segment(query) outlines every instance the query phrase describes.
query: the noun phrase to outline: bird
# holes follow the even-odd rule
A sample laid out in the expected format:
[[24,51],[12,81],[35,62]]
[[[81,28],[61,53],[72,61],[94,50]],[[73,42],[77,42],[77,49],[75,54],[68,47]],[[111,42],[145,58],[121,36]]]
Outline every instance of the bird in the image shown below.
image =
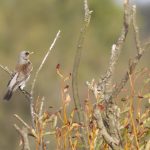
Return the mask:
[[17,63],[15,69],[14,73],[13,73],[11,78],[8,83],[7,87],[7,91],[6,94],[5,94],[3,99],[9,101],[11,98],[14,92],[19,88],[22,90],[23,90],[25,86],[27,81],[29,80],[31,73],[33,69],[33,67],[31,61],[30,62],[29,57],[32,53],[33,55],[33,52],[25,51],[21,51],[19,55]]

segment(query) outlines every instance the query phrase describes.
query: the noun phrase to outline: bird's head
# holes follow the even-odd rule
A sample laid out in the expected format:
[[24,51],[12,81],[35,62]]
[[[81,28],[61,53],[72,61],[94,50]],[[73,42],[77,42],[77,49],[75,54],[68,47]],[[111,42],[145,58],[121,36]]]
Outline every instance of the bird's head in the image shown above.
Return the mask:
[[22,64],[27,63],[29,59],[29,57],[30,55],[34,53],[33,52],[25,51],[21,51],[19,57],[19,63]]

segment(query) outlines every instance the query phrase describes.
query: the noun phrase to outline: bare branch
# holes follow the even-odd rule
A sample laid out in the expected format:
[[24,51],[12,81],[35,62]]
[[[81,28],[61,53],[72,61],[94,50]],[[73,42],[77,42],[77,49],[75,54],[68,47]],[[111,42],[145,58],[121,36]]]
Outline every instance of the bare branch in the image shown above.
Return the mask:
[[99,131],[102,136],[103,136],[105,140],[112,149],[114,149],[118,148],[120,140],[119,142],[119,140],[114,138],[110,135],[109,134],[107,131],[107,130],[103,122],[103,121],[100,110],[99,109],[97,105],[96,104],[94,110],[93,115],[95,118],[97,122],[98,128],[101,130]]
[[112,91],[112,80],[115,69],[115,66],[118,60],[124,43],[129,29],[129,27],[131,20],[131,12],[129,2],[129,0],[124,0],[124,10],[123,25],[120,36],[119,37],[115,45],[114,43],[111,50],[111,55],[108,69],[107,70],[105,75],[100,80],[97,86],[97,90],[101,92],[102,97],[104,96],[105,101],[109,101],[110,99],[110,95]]
[[74,101],[75,105],[78,110],[78,117],[80,122],[83,121],[83,114],[81,112],[81,104],[78,92],[78,72],[81,56],[82,49],[86,33],[87,29],[88,26],[90,21],[91,15],[91,11],[89,11],[88,4],[87,5],[87,0],[84,0],[84,12],[85,10],[84,22],[83,27],[81,29],[79,39],[77,45],[76,55],[75,55],[73,68],[72,79],[72,88]]
[[20,135],[23,143],[23,147],[22,150],[30,150],[29,142],[28,137],[28,132],[27,128],[23,127],[21,130],[15,123],[14,126],[14,127]]
[[[78,39],[76,52],[74,60],[72,76],[72,87],[74,103],[76,108],[77,108],[78,112],[77,111],[78,115],[79,122],[85,123],[84,115],[82,111],[81,101],[80,100],[78,90],[78,73],[81,56],[81,53],[83,48],[83,44],[84,42],[87,29],[90,22],[91,14],[92,13],[89,9],[87,0],[84,0],[84,23],[80,31],[79,39]],[[88,147],[87,136],[85,132],[86,131],[81,131],[83,135],[83,138],[82,139],[84,144],[87,149]]]
[[43,116],[42,115],[43,108],[45,99],[44,96],[41,100],[40,108],[39,113],[39,117]]
[[136,21],[136,8],[134,5],[132,8],[132,14],[133,12],[132,16],[132,18],[133,16],[132,21],[134,32],[134,37],[136,46],[137,52],[136,56],[132,59],[130,61],[128,71],[126,72],[118,86],[116,87],[112,93],[112,98],[114,98],[119,94],[126,84],[129,79],[129,74],[131,75],[134,71],[136,67],[144,53],[146,48],[150,45],[149,41],[148,43],[146,43],[142,48],[139,36],[139,31]]
[[29,102],[30,102],[30,101],[32,98],[31,94],[27,91],[24,89],[19,88],[20,91],[22,92]]
[[138,54],[142,53],[143,49],[142,50],[141,43],[139,33],[139,29],[136,22],[136,5],[133,5],[132,8],[132,13],[133,17],[132,15],[132,21],[134,33],[134,37],[136,45],[137,52]]
[[110,61],[108,70],[106,74],[107,75],[108,73],[108,76],[110,79],[114,71],[115,67],[116,64],[120,55],[120,53],[122,49],[124,43],[127,35],[128,33],[130,23],[131,19],[131,13],[130,9],[129,0],[125,0],[124,3],[124,18],[123,22],[124,21],[122,29],[121,34],[116,43],[116,45],[115,43],[112,47]]

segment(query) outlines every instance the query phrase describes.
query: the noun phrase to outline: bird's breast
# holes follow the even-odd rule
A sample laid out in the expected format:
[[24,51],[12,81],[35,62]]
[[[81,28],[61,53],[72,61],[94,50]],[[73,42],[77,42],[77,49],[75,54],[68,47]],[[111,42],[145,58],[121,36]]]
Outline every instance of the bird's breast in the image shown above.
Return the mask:
[[32,65],[29,61],[28,63],[19,65],[19,63],[16,67],[16,71],[22,73],[26,75],[31,73],[32,69]]

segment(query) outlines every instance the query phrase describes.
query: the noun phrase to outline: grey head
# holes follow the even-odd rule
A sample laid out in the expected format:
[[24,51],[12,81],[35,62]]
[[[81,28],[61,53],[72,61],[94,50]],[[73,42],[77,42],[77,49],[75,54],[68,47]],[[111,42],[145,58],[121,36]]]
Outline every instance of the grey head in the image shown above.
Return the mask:
[[20,64],[24,64],[28,63],[30,54],[34,53],[33,52],[25,51],[21,51],[19,55],[19,58],[18,63]]

